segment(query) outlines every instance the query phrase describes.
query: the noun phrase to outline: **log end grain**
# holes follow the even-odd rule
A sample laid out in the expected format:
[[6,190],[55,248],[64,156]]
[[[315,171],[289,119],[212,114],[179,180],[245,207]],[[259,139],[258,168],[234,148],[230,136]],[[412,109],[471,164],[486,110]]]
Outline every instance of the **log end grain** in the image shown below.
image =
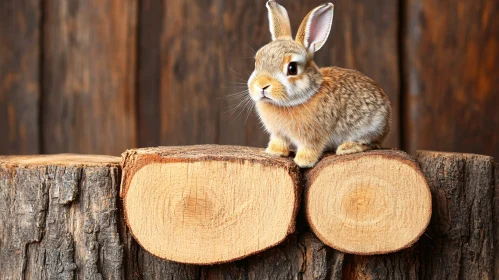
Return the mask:
[[205,264],[221,263],[235,260],[257,253],[280,243],[295,229],[295,220],[300,201],[299,168],[288,158],[277,158],[266,155],[262,149],[230,146],[204,145],[200,146],[148,148],[128,151],[123,154],[123,167],[122,190],[126,220],[131,232],[138,243],[151,253],[159,257],[182,263]]
[[344,252],[361,255],[383,254],[398,251],[411,245],[417,241],[428,225],[431,215],[431,194],[426,181],[415,162],[405,153],[393,150],[381,150],[343,156],[330,155],[325,157],[316,167],[307,173],[307,182],[305,200],[307,217],[312,229],[325,244]]

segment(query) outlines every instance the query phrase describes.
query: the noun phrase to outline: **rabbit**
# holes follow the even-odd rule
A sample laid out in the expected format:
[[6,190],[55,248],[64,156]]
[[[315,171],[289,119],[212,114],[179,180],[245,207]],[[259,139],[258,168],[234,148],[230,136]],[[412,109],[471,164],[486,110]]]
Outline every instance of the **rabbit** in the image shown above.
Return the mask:
[[255,68],[247,83],[250,96],[254,103],[259,117],[270,137],[266,153],[276,156],[289,156],[292,144],[296,147],[295,163],[302,168],[309,168],[315,165],[325,151],[335,151],[337,155],[357,153],[377,148],[390,131],[391,121],[391,106],[388,98],[380,87],[371,79],[357,71],[335,67],[319,68],[313,60],[314,53],[323,46],[331,30],[334,6],[331,2],[315,8],[303,19],[294,41],[292,37],[290,23],[286,9],[273,0],[266,3],[272,41],[258,50],[255,56]]

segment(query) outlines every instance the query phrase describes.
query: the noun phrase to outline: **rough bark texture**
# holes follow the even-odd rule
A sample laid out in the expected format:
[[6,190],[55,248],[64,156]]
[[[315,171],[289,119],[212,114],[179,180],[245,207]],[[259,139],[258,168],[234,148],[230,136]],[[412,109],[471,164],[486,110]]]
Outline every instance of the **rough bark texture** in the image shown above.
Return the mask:
[[146,252],[133,241],[129,232],[126,230],[122,232],[125,240],[125,263],[126,279],[198,279],[202,280],[215,279],[252,279],[256,280],[265,279],[342,279],[344,260],[344,255],[326,246],[312,234],[307,232],[294,234],[290,236],[280,245],[264,252],[232,263],[209,266],[184,265],[157,258]]
[[346,264],[342,279],[352,279],[350,280],[360,279],[421,279],[420,272],[419,256],[416,245],[412,247],[399,252],[386,255],[368,256],[346,255],[345,260]]
[[493,173],[494,163],[491,157],[475,155],[432,152],[418,152],[418,160],[430,186],[433,202],[433,216],[425,238],[420,239],[419,246],[421,253],[421,277],[425,279],[493,279],[494,261],[493,209],[494,183]]
[[494,265],[494,279],[499,279],[499,165],[496,161],[495,166],[495,170],[494,177],[495,181],[494,202],[493,201],[494,209],[494,225],[493,223],[494,229],[494,238],[495,236],[494,245],[494,249],[495,253],[494,260],[495,260]]
[[[494,264],[494,255],[498,256],[499,208],[499,167],[493,163],[492,158],[484,156],[428,152],[419,152],[417,159],[432,191],[434,214],[428,231],[414,246],[397,253],[378,256],[362,256],[346,255],[325,246],[302,225],[299,232],[288,237],[281,245],[254,256],[235,262],[222,265],[206,266],[183,265],[159,259],[144,251],[133,239],[124,224],[121,201],[117,200],[119,167],[115,165],[103,166],[73,165],[49,165],[25,166],[0,164],[0,279],[213,279],[498,279],[497,256]],[[494,249],[494,230],[496,236]]]
[[118,235],[118,216],[117,207],[119,184],[119,161],[85,166],[80,163],[53,165],[49,163],[25,166],[16,164],[10,160],[6,163],[0,159],[0,279],[121,279],[123,275],[123,247]]

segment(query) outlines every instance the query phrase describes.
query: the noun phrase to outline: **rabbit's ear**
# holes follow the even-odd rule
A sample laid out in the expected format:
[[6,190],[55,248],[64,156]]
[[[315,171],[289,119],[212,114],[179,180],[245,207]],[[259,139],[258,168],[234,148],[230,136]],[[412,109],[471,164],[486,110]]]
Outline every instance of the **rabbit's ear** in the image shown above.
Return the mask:
[[316,8],[309,13],[302,22],[297,33],[296,37],[296,41],[300,43],[311,53],[318,51],[325,43],[330,32],[332,24],[334,11],[334,5],[331,3],[327,3]]
[[270,31],[272,35],[272,40],[283,39],[290,39],[292,38],[290,22],[287,11],[283,6],[279,5],[276,1],[270,0],[266,4],[268,11],[269,23]]

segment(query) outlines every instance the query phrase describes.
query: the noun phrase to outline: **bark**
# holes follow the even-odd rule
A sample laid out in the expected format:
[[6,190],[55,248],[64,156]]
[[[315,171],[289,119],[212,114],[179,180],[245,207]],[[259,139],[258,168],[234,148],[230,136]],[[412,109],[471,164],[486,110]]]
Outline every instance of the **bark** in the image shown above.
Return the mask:
[[[433,216],[428,230],[414,246],[396,253],[376,256],[358,256],[341,253],[326,246],[309,231],[306,224],[298,225],[299,232],[291,235],[280,245],[244,259],[226,264],[206,266],[186,265],[160,259],[146,252],[134,241],[124,223],[122,203],[118,198],[118,187],[120,168],[116,162],[106,163],[74,163],[40,162],[20,165],[11,159],[0,158],[0,279],[363,279],[499,279],[497,261],[498,252],[499,220],[498,192],[499,186],[499,168],[490,157],[483,156],[430,152],[418,152],[417,161],[429,184],[433,198]],[[305,217],[300,216],[297,221],[305,222]]]
[[492,209],[494,192],[493,159],[486,156],[433,152],[418,152],[418,160],[430,186],[433,202],[433,216],[425,237],[419,242],[421,269],[421,277],[425,279],[493,279],[494,243]]
[[17,163],[15,158],[3,162],[0,158],[0,273],[2,279],[121,279],[123,275],[123,246],[119,239],[117,206],[120,170],[118,161],[101,164],[84,165],[80,163],[58,164],[45,163],[26,166]]
[[494,250],[495,254],[494,259],[494,279],[499,279],[499,164],[495,162],[495,168],[494,177],[495,181],[494,202],[493,201],[494,209],[494,225],[493,223],[494,229]]

